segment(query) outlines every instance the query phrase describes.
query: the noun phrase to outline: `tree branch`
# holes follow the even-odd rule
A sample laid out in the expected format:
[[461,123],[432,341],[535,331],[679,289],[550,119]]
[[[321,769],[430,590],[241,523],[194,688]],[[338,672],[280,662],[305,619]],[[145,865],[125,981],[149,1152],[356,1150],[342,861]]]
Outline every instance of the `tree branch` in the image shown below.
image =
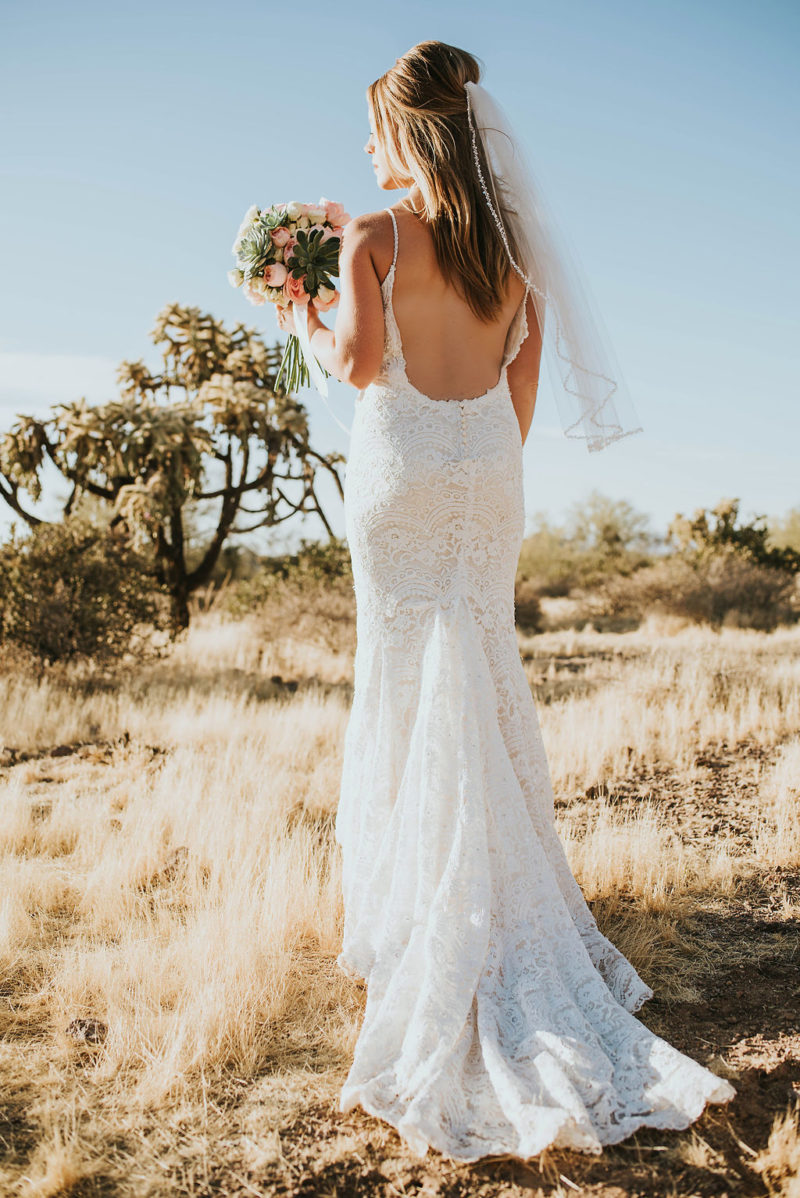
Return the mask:
[[3,485],[3,480],[5,476],[0,475],[0,495],[13,510],[24,519],[30,527],[35,527],[45,522],[40,518],[35,516],[31,513],[26,512],[21,505],[17,496],[19,489],[17,485],[6,479],[7,487]]
[[64,516],[68,516],[71,512],[78,493],[78,483],[73,483],[72,490],[64,506],[63,512]]
[[314,507],[329,536],[330,540],[334,538],[334,534],[332,529],[324,514],[316,493],[313,482],[309,483],[309,490],[314,502]]
[[117,492],[122,485],[133,483],[133,478],[114,480],[119,484],[116,489],[103,487],[99,484],[93,482],[87,478],[82,480],[75,469],[68,466],[57,459],[53,447],[46,440],[45,447],[48,457],[65,478],[83,490],[111,502],[115,500]]
[[[269,483],[273,474],[270,463],[253,479],[248,482],[241,485],[238,489],[240,493],[257,489]],[[225,499],[229,493],[227,489],[223,489],[211,492],[206,492],[198,493],[196,498],[201,499],[213,499],[220,498]]]
[[246,528],[231,528],[231,534],[245,534],[256,530],[265,526],[272,527],[294,516],[299,509],[293,509],[282,516],[269,518],[268,517]]
[[341,499],[344,500],[344,489],[339,475],[334,466],[324,457],[307,445],[306,450],[307,454],[312,457],[317,459],[321,465],[325,467],[333,476],[336,482],[337,488]]
[[187,583],[190,591],[208,581],[226,540],[232,529],[239,507],[242,491],[242,486],[249,467],[249,445],[245,442],[242,453],[242,464],[239,483],[231,490],[233,464],[231,446],[229,442],[226,466],[226,493],[223,501],[217,528],[214,536],[201,560],[196,567],[187,577]]

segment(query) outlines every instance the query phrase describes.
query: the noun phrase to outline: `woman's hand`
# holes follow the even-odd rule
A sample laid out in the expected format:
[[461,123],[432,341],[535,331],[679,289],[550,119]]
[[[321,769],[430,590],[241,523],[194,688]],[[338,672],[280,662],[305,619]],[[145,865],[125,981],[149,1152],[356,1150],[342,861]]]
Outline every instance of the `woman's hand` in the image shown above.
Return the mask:
[[276,318],[279,329],[292,335],[297,335],[293,308],[293,304],[290,303],[286,308],[276,306]]
[[[296,336],[297,334],[294,311],[294,304],[290,303],[286,308],[276,307],[276,317],[279,329],[287,332]],[[310,336],[314,330],[321,327],[327,328],[313,304],[309,303],[307,313],[307,325]]]

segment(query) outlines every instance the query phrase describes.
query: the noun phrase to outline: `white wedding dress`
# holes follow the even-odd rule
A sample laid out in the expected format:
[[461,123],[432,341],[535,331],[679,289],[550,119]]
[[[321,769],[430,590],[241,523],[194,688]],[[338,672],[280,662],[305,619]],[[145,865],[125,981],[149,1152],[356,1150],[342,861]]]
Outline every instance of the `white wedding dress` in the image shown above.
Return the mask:
[[357,611],[354,696],[346,733],[336,835],[342,851],[345,924],[339,966],[368,983],[364,1018],[339,1110],[360,1106],[393,1125],[420,1156],[431,1146],[461,1162],[499,1153],[530,1158],[551,1144],[595,1153],[642,1127],[684,1128],[700,1115],[706,1103],[734,1098],[733,1086],[649,1031],[633,1014],[654,993],[599,930],[569,867],[555,827],[553,793],[537,715],[520,657],[514,622],[514,582],[524,525],[522,443],[505,371],[527,333],[525,298],[509,332],[501,377],[487,393],[469,400],[431,400],[409,382],[391,301],[398,240],[394,212],[394,260],[382,286],[386,328],[383,367],[357,401],[345,479],[346,532],[353,564]]

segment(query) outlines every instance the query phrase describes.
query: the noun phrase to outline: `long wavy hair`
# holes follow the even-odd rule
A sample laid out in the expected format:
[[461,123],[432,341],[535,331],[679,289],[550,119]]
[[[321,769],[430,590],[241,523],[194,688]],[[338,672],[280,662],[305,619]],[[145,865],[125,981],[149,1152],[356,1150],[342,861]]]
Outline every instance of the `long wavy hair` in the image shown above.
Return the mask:
[[[443,276],[464,298],[478,318],[488,323],[497,318],[506,296],[511,266],[503,242],[484,198],[474,162],[464,83],[480,81],[481,71],[478,59],[468,52],[442,42],[430,40],[416,44],[366,90],[377,133],[393,176],[407,187],[416,182],[423,196],[424,216],[432,234],[437,260]],[[482,173],[493,193],[493,202],[504,218],[510,211],[504,200],[502,187],[492,172],[478,134],[476,141]],[[507,219],[503,220],[512,254],[519,261],[518,249]]]

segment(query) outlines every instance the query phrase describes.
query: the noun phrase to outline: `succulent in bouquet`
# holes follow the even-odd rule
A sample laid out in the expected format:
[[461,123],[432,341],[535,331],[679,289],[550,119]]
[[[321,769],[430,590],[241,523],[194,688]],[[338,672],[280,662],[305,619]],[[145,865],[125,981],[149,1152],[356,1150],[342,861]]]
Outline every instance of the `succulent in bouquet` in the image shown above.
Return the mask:
[[280,203],[261,209],[254,205],[246,212],[233,246],[237,266],[228,273],[231,284],[241,288],[250,302],[259,306],[269,301],[283,308],[293,305],[298,335],[289,335],[276,380],[276,386],[284,374],[286,390],[293,391],[313,379],[320,393],[326,396],[328,372],[323,369],[311,351],[307,331],[307,312],[309,303],[322,313],[337,305],[340,295],[332,280],[337,277],[343,227],[351,219],[342,204],[323,198],[316,204],[298,202]]

